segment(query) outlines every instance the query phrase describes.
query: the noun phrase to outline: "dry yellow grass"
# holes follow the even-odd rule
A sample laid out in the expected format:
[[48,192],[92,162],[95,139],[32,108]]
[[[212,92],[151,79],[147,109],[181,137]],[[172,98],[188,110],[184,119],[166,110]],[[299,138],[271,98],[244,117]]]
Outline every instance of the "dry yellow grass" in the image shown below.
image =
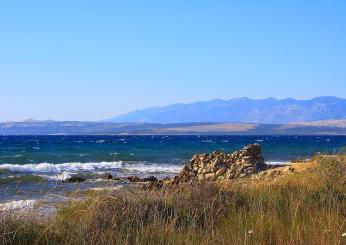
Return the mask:
[[70,202],[60,209],[55,220],[47,224],[32,221],[22,222],[11,219],[3,221],[0,226],[0,242],[10,244],[293,244],[346,244],[346,167],[345,156],[317,158],[313,164],[297,164],[291,165],[296,170],[285,172],[285,166],[281,170],[286,174],[272,175],[268,174],[263,178],[250,178],[242,182],[220,185],[212,183],[197,183],[154,191],[144,191],[133,188],[104,192],[92,192],[87,200],[80,202]]

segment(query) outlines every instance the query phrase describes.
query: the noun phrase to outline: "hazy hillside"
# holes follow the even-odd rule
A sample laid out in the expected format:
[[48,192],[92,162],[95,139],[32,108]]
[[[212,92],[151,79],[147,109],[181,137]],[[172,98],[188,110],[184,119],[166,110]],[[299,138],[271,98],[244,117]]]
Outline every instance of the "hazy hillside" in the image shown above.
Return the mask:
[[109,120],[113,122],[132,122],[155,123],[176,123],[199,122],[236,122],[249,123],[276,124],[306,121],[307,122],[332,119],[346,119],[346,99],[331,97],[319,97],[309,100],[303,100],[287,99],[281,100],[270,98],[258,100],[254,100],[247,98],[240,98],[228,100],[215,100],[204,102],[200,102],[189,104],[176,104],[164,107],[153,107],[135,111],[128,114],[115,117]]
[[331,121],[322,121],[309,123],[279,124],[262,124],[240,123],[193,123],[171,124],[126,123],[92,122],[80,122],[76,121],[72,122],[40,121],[12,122],[4,123],[0,123],[0,135],[346,135],[346,120],[335,120]]

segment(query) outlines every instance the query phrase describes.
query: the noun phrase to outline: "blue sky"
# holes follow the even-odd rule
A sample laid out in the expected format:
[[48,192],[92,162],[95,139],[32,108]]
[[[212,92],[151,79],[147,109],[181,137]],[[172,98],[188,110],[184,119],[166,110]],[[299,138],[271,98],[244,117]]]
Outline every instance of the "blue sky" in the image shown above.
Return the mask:
[[246,96],[252,98],[277,97],[309,98],[323,95],[346,96],[346,0],[310,1],[164,1],[17,1],[13,0],[0,3],[0,121],[21,120],[28,118],[64,120],[100,120],[133,110],[155,105],[164,105],[180,102],[184,103],[217,98],[225,99]]

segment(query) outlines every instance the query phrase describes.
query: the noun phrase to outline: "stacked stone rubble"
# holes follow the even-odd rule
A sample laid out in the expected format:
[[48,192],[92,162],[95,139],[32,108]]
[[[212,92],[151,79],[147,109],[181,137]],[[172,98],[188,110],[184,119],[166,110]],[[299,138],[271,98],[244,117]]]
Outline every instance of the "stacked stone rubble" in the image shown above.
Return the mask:
[[257,144],[251,144],[246,146],[242,149],[231,154],[219,152],[214,152],[210,154],[203,154],[195,155],[183,169],[178,176],[174,177],[173,183],[177,184],[179,183],[193,181],[220,181],[243,177],[256,173],[267,168],[261,155],[261,147]]

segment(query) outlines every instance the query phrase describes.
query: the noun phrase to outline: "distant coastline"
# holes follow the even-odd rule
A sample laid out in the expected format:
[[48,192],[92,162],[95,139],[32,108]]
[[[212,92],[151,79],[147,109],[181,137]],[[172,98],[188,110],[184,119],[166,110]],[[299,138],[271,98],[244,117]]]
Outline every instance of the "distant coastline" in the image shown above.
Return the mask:
[[174,123],[166,124],[144,123],[124,123],[102,122],[66,121],[37,121],[32,120],[20,122],[6,122],[0,123],[0,135],[346,135],[346,120],[326,120],[311,122],[302,122],[283,124],[265,124],[243,123],[231,123],[227,122],[223,123]]

